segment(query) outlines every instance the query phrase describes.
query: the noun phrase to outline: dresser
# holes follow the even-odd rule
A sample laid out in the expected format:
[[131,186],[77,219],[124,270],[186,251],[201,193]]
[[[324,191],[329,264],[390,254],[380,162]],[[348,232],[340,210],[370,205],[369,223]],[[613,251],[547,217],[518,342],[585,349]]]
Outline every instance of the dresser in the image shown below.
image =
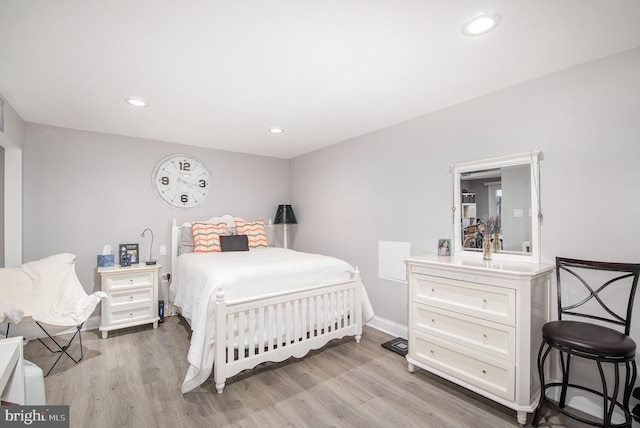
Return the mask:
[[158,273],[161,266],[141,264],[123,267],[118,266],[102,267],[98,268],[98,272],[101,278],[101,288],[109,297],[102,300],[102,313],[101,324],[99,328],[102,333],[102,338],[106,339],[109,331],[117,329],[135,326],[149,323],[153,323],[153,328],[157,328],[158,322]]
[[535,410],[540,390],[536,361],[541,339],[541,326],[550,319],[549,293],[554,265],[521,262],[487,261],[477,258],[426,256],[412,257],[406,260],[409,281],[408,296],[408,367],[410,372],[419,367],[468,389],[516,411],[519,424],[526,425],[527,414]]

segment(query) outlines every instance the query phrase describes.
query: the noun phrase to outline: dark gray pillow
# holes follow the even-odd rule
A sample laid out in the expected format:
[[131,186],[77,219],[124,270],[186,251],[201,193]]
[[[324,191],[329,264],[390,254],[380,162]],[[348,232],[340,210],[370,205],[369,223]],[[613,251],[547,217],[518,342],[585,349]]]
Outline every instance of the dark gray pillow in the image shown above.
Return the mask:
[[222,252],[235,251],[249,251],[248,236],[246,235],[232,235],[228,236],[220,236],[220,243]]

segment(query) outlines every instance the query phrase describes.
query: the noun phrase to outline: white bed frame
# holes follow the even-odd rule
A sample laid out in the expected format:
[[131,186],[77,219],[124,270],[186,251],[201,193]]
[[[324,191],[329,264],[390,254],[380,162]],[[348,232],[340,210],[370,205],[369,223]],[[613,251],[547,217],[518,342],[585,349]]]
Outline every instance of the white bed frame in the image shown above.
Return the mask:
[[[277,293],[230,302],[225,301],[224,290],[218,289],[215,294],[215,329],[214,361],[213,374],[217,393],[222,393],[227,379],[244,370],[251,369],[264,362],[280,362],[292,357],[301,358],[312,350],[320,348],[332,340],[354,335],[356,342],[360,342],[362,331],[361,277],[357,267],[351,280],[337,283],[331,283],[284,293]],[[174,219],[172,225],[172,268],[176,266],[178,246],[181,228]],[[229,226],[234,228],[233,217],[227,215],[206,220],[209,224],[226,221]]]

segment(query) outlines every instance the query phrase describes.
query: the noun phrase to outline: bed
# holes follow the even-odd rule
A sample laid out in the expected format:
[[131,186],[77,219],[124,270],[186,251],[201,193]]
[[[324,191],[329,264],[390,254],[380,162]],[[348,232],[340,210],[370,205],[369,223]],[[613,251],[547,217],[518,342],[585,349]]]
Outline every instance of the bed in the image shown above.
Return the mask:
[[[280,362],[292,357],[301,358],[312,350],[320,348],[332,340],[354,335],[356,342],[360,342],[363,322],[373,317],[373,311],[360,277],[358,269],[339,259],[280,248],[252,248],[248,251],[194,252],[189,248],[192,222],[177,226],[174,218],[172,225],[172,275],[170,287],[170,300],[190,325],[192,333],[188,355],[189,368],[181,388],[186,393],[198,387],[212,374],[217,392],[222,393],[227,379],[244,370],[251,369],[264,362]],[[245,221],[241,218],[226,215],[193,224],[194,228],[199,224],[226,224],[227,233],[235,234],[237,225]],[[263,230],[268,236],[271,231],[272,226],[267,224]],[[247,232],[238,230],[239,235]]]

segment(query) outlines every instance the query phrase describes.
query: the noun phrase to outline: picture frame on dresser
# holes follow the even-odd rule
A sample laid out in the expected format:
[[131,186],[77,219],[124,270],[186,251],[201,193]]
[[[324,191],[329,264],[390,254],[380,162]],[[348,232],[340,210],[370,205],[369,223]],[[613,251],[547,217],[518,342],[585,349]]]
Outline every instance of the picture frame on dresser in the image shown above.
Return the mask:
[[139,264],[139,246],[136,242],[135,244],[119,244],[119,254],[120,266],[127,266],[135,264]]
[[451,240],[449,239],[439,239],[438,242],[438,255],[441,256],[450,256],[451,254]]

